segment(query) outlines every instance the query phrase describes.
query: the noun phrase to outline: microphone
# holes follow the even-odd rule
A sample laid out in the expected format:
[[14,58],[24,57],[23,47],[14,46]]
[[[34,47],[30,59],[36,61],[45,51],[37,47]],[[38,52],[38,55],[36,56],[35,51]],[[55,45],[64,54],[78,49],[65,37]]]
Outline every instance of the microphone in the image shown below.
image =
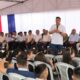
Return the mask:
[[60,26],[56,25],[57,29],[58,29],[58,27]]

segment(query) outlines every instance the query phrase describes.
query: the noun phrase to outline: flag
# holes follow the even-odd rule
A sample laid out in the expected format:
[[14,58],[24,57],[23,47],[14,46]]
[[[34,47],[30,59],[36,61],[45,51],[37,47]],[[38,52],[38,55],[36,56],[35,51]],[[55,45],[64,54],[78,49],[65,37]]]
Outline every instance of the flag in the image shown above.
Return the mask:
[[15,28],[15,21],[14,14],[9,14],[11,15],[7,15],[8,23],[8,32],[12,32],[16,31]]
[[1,16],[0,17],[0,32],[2,32],[2,27]]

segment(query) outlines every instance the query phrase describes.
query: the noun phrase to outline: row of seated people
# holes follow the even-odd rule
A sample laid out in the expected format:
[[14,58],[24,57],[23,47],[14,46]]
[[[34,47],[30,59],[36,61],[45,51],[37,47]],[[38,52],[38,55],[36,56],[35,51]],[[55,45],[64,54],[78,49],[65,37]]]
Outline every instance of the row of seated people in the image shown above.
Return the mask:
[[[27,48],[29,49],[32,48],[34,45],[37,49],[38,47],[36,46],[40,46],[45,45],[45,47],[48,45],[51,39],[50,35],[49,35],[47,30],[43,30],[43,32],[44,33],[40,34],[39,30],[36,30],[36,35],[33,35],[32,31],[30,29],[27,36],[27,34],[23,35],[22,31],[21,33],[20,31],[17,35],[16,32],[11,33],[7,34],[4,36],[3,33],[1,33],[0,38],[0,43],[3,43],[5,40],[8,44],[8,46],[11,51],[11,49],[20,48],[22,49]],[[40,49],[40,48],[39,47],[39,49]],[[43,49],[43,48],[42,47],[42,49]]]
[[[35,57],[34,58],[33,60],[33,54],[32,50],[30,50],[26,52],[22,51],[15,52],[15,54],[13,53],[7,53],[5,58],[5,56],[2,57],[1,55],[2,59],[0,61],[0,72],[9,74],[10,73],[16,73],[22,75],[26,77],[30,77],[36,79],[47,80],[51,80],[47,78],[49,77],[48,76],[49,72],[47,67],[45,67],[47,66],[43,64],[38,66],[38,67],[35,68],[35,72],[33,69],[33,72],[29,72],[32,71],[32,68],[29,67],[29,69],[27,64],[28,62],[29,61],[34,63],[34,61],[41,61],[46,63],[50,65],[52,69],[53,73],[55,71],[56,67],[57,66],[55,66],[57,62],[53,60],[51,60],[45,57],[46,56],[42,53],[37,53]],[[66,50],[64,50],[63,53],[63,57],[62,62],[73,65],[75,67],[79,66],[78,65],[75,61],[73,61],[74,56],[74,52],[72,50],[68,49]],[[13,60],[17,61],[16,62],[16,64],[13,64],[12,61]],[[71,79],[74,80],[76,79]]]
[[[35,68],[35,72],[33,72],[35,73],[28,71],[32,69],[28,69],[28,64],[27,66],[28,61],[31,61],[32,55],[32,51],[28,51],[27,53],[29,54],[25,55],[27,54],[23,51],[19,51],[17,55],[14,56],[16,56],[15,59],[16,59],[16,63],[14,64],[10,61],[12,61],[12,55],[13,55],[15,54],[11,54],[6,57],[7,58],[1,59],[0,65],[1,64],[0,68],[0,72],[3,73],[8,73],[6,74],[12,73],[16,73],[21,75],[25,77],[29,77],[34,79],[31,80],[35,79],[33,80],[47,80],[48,74],[48,69],[46,65],[44,64],[40,65]],[[5,77],[4,77],[3,76],[4,80],[8,79]],[[39,78],[41,79],[38,79]]]
[[[38,50],[40,51],[43,50],[47,49],[48,46],[50,46],[51,38],[52,38],[48,31],[48,30],[43,29],[43,31],[41,35],[39,30],[36,30],[35,36],[30,29],[28,32],[28,35],[27,32],[24,32],[24,34],[21,32],[20,32],[17,34],[16,32],[10,33],[4,35],[4,34],[2,31],[0,34],[0,45],[2,45],[2,42],[4,46],[6,41],[8,44],[9,45],[6,45],[9,50],[10,48],[10,50],[18,48],[23,49],[27,48],[30,49],[34,47]],[[73,47],[76,51],[80,51],[80,34],[78,34],[76,33],[76,29],[72,29],[71,33],[68,37],[67,33],[66,36],[64,38],[64,45],[62,46],[67,47]]]

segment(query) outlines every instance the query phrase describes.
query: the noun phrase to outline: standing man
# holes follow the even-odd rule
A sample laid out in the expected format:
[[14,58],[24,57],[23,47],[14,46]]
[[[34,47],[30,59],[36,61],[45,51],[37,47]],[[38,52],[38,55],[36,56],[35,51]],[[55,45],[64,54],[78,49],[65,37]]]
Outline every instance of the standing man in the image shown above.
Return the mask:
[[61,18],[60,17],[56,17],[55,22],[57,23],[53,25],[52,26],[49,33],[52,34],[51,41],[50,49],[54,52],[55,55],[57,55],[59,51],[60,52],[62,50],[63,46],[63,38],[66,34],[66,32],[65,28],[61,23]]

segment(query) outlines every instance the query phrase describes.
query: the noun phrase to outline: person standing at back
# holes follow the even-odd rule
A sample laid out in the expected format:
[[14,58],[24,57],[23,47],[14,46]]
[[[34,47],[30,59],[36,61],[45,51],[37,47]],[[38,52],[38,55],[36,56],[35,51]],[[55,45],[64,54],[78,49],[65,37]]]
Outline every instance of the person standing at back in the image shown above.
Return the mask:
[[50,49],[53,51],[54,55],[57,55],[60,50],[61,52],[61,50],[63,47],[63,38],[66,34],[66,29],[65,28],[61,23],[61,18],[60,17],[56,17],[55,22],[54,26],[53,24],[51,28],[50,27],[50,32],[48,33],[52,34],[51,41]]

